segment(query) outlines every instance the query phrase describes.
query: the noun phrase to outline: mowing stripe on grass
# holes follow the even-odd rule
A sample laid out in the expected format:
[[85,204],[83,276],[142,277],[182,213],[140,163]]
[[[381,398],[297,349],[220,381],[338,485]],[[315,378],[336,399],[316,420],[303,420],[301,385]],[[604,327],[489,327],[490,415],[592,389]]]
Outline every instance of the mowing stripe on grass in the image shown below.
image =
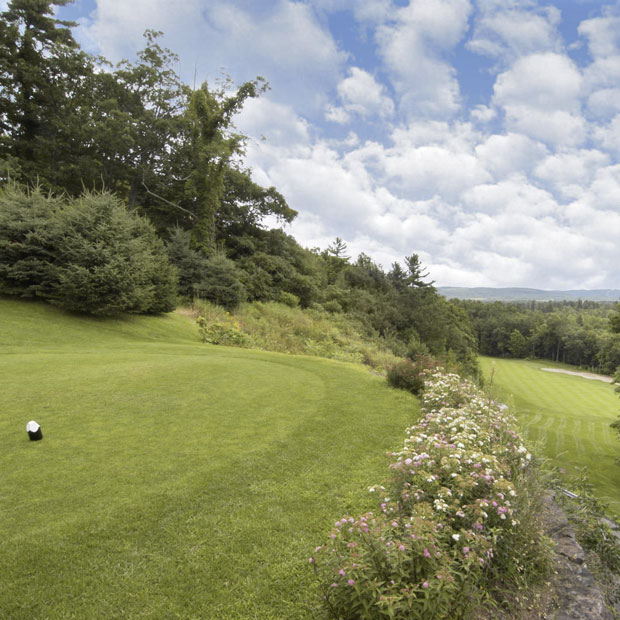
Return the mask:
[[[74,317],[42,305],[0,300],[3,345],[0,350],[1,413],[0,435],[0,618],[32,620],[43,618],[203,618],[250,619],[314,618],[319,598],[308,558],[336,519],[346,512],[358,514],[372,506],[366,489],[386,476],[386,451],[400,446],[404,429],[418,416],[417,401],[409,394],[388,388],[384,380],[357,366],[318,359],[204,345],[198,342],[196,328],[186,316],[138,317],[106,321]],[[42,425],[44,440],[30,443],[24,426],[32,418]]]
[[569,375],[542,371],[542,367],[570,369],[567,365],[533,361],[481,358],[482,367],[487,381],[500,398],[513,405],[525,434],[531,441],[540,441],[543,446],[544,454],[567,472],[568,484],[577,467],[587,466],[591,481],[598,495],[610,508],[615,515],[620,514],[620,465],[615,461],[620,455],[620,443],[615,432],[609,426],[617,417],[620,411],[620,403],[611,385],[602,382]]

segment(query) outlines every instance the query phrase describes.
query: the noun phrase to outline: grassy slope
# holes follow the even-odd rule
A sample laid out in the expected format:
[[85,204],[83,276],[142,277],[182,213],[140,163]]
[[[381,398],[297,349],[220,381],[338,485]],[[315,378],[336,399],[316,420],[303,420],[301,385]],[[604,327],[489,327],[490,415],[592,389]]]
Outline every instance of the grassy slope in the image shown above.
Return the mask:
[[[105,320],[74,317],[39,304],[0,300],[0,368],[2,404],[0,423],[0,618],[311,618],[317,596],[307,558],[323,540],[331,523],[345,512],[358,512],[368,507],[367,487],[385,477],[385,450],[399,446],[405,426],[418,414],[413,397],[387,388],[384,381],[360,367],[324,360],[199,344],[195,325],[182,315]],[[32,418],[42,425],[44,441],[28,442],[24,426]]]
[[568,477],[575,471],[575,467],[587,466],[591,481],[600,497],[607,503],[615,514],[620,514],[620,467],[615,461],[620,455],[620,443],[609,425],[619,414],[620,402],[609,384],[579,377],[541,371],[543,367],[571,368],[569,366],[545,361],[530,361],[481,358],[485,378],[489,379],[493,370],[493,387],[498,389],[503,398],[509,399],[511,394],[522,427],[530,440],[541,441],[546,455],[552,458],[557,465],[565,469]]

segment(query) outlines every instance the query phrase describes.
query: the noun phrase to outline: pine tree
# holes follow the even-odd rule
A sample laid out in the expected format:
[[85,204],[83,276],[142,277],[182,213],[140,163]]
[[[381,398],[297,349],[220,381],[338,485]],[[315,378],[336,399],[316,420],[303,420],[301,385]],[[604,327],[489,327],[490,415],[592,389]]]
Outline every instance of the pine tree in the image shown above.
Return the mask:
[[54,15],[54,7],[65,6],[70,0],[11,0],[6,10],[0,14],[0,127],[1,131],[0,154],[4,171],[10,170],[18,179],[32,181],[38,177],[53,183],[54,167],[57,160],[56,145],[71,108],[68,104],[75,88],[74,81],[80,77],[86,56],[79,49],[70,30],[74,23],[57,19]]

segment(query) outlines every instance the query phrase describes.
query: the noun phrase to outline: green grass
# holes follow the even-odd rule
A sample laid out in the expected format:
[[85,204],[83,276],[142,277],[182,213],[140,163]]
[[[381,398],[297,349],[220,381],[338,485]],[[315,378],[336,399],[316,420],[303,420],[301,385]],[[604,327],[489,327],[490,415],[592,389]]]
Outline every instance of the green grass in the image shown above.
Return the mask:
[[576,468],[586,466],[597,495],[608,504],[613,514],[620,515],[620,465],[615,461],[620,455],[620,442],[617,435],[609,426],[617,417],[620,412],[620,402],[611,385],[598,381],[562,374],[542,371],[543,366],[575,370],[567,365],[543,361],[533,361],[481,358],[481,363],[487,383],[492,378],[492,388],[509,404],[513,404],[522,429],[530,441],[540,441],[545,455],[555,464],[566,471],[567,480],[576,473]]
[[[415,398],[387,387],[385,381],[358,366],[319,359],[205,345],[199,342],[195,324],[182,314],[103,320],[72,316],[41,304],[0,299],[0,374],[2,411],[0,418],[0,618],[129,618],[286,619],[315,617],[318,596],[308,560],[316,545],[323,543],[333,521],[346,512],[359,513],[372,505],[367,486],[382,481],[387,473],[385,451],[400,446],[404,428],[419,415]],[[24,427],[31,418],[41,423],[44,440],[30,443]]]

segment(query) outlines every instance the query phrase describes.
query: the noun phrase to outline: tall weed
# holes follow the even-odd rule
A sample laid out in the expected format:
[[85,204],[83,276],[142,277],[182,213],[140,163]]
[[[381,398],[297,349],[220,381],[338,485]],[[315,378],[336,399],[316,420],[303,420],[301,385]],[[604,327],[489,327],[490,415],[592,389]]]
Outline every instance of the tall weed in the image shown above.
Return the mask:
[[332,314],[321,309],[304,309],[288,303],[258,302],[243,304],[233,312],[227,312],[222,308],[203,300],[196,300],[193,309],[199,322],[203,340],[208,343],[248,347],[277,352],[308,355],[366,364],[383,373],[399,359],[392,353],[379,336],[368,333],[364,326],[351,317],[340,314]]

